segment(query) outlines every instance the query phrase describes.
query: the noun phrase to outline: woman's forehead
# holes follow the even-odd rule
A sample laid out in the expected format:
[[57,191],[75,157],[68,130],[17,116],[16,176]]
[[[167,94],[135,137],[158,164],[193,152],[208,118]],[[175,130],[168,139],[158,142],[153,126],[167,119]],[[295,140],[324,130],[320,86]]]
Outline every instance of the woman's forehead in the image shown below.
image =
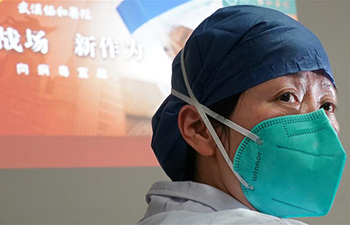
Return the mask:
[[271,79],[248,90],[264,91],[268,91],[272,88],[281,88],[290,86],[294,86],[305,90],[312,88],[316,88],[324,91],[337,93],[333,84],[323,73],[316,71],[302,71],[300,72],[286,75]]

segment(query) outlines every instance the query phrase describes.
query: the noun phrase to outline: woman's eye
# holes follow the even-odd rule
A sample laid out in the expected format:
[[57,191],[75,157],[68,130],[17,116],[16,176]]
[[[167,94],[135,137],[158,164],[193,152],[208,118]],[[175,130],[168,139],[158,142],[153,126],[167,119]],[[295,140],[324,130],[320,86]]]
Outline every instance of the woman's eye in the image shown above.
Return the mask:
[[279,100],[286,102],[296,102],[296,98],[291,94],[289,93],[286,93],[282,94],[279,98]]
[[335,111],[335,107],[334,104],[330,103],[325,103],[321,105],[320,108],[320,109],[324,109],[326,111],[330,112],[334,112]]

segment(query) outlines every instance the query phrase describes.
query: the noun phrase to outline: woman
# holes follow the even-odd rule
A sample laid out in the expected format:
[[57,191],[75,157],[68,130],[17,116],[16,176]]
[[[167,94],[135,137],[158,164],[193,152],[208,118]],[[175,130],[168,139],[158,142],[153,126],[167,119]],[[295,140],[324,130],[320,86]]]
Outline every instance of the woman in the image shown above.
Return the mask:
[[190,37],[182,51],[178,54],[173,63],[172,94],[164,102],[152,119],[153,131],[152,147],[161,166],[173,182],[159,182],[154,184],[146,196],[149,205],[145,217],[139,222],[143,224],[223,224],[304,224],[298,221],[284,218],[326,215],[330,209],[344,168],[346,156],[338,138],[339,127],[334,113],[336,108],[337,96],[334,80],[327,56],[317,37],[299,23],[285,15],[274,10],[252,6],[235,6],[221,9],[202,22]]

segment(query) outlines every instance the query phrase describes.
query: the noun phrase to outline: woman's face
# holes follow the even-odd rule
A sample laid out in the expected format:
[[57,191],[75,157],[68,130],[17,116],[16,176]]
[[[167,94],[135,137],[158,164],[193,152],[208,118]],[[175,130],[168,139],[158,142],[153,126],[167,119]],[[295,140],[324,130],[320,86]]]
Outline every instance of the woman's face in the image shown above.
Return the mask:
[[[312,112],[319,109],[324,109],[336,132],[339,133],[339,125],[336,119],[335,112],[337,101],[337,93],[332,83],[325,77],[316,72],[301,72],[294,75],[287,75],[270,80],[247,90],[241,95],[237,104],[235,110],[230,119],[245,128],[250,130],[257,124],[264,120],[275,117],[296,114],[303,114]],[[245,201],[241,199],[243,195],[236,194],[240,186],[237,186],[238,180],[234,181],[235,177],[228,168],[220,168],[227,173],[223,177],[227,191],[244,203]],[[244,136],[230,129],[230,138],[223,141],[231,159],[233,160],[236,150]],[[227,164],[222,161],[220,167]]]
[[231,120],[250,130],[257,124],[264,120],[275,117],[288,115],[309,113],[320,109],[324,109],[330,120],[335,130],[339,133],[339,125],[336,119],[335,112],[337,101],[337,94],[333,85],[329,79],[315,72],[301,72],[294,75],[289,75],[276,78],[263,83],[255,87],[249,89],[242,94],[239,100],[234,112],[231,116]]

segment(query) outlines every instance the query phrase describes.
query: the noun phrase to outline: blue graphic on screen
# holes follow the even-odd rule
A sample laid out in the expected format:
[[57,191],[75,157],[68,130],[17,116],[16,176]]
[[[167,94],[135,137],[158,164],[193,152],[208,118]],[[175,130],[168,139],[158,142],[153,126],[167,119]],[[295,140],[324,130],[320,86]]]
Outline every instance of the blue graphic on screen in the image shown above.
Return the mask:
[[116,8],[122,18],[130,33],[132,33],[138,28],[145,23],[155,17],[160,15],[165,12],[180,5],[190,1],[191,0],[166,0],[162,1],[158,0],[125,0]]

